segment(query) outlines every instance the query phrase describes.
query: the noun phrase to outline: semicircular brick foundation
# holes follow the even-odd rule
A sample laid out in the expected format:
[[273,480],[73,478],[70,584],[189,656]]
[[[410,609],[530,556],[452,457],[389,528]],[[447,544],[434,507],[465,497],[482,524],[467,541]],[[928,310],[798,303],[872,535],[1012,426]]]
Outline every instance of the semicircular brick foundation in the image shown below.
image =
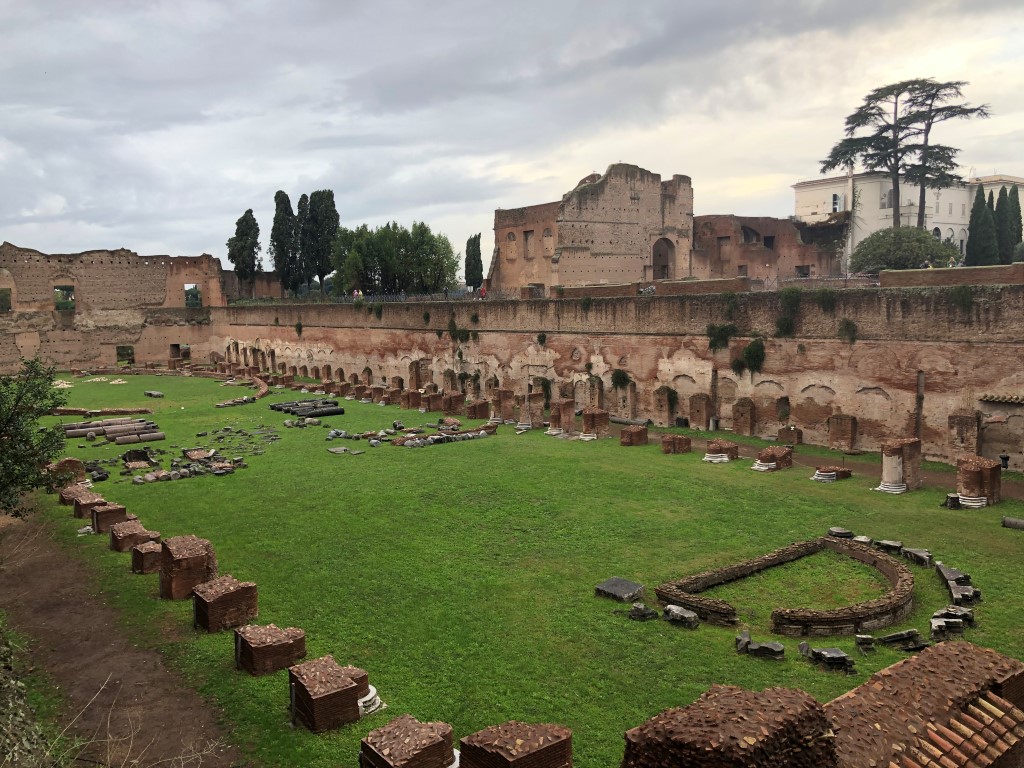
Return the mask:
[[778,609],[772,612],[772,631],[778,634],[796,636],[846,635],[872,631],[898,623],[908,618],[912,610],[914,578],[909,568],[898,560],[867,545],[844,539],[823,537],[792,544],[757,558],[663,584],[654,591],[664,603],[680,605],[695,612],[706,622],[731,626],[738,622],[735,608],[728,602],[698,594],[713,587],[740,580],[767,569],[798,560],[826,549],[840,553],[873,567],[881,572],[890,585],[889,591],[881,597],[841,608],[828,610],[794,609]]

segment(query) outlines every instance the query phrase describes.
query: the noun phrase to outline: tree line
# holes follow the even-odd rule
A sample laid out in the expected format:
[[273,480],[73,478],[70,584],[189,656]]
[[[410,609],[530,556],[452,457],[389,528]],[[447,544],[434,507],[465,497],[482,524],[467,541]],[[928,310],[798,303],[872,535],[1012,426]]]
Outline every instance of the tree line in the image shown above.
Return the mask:
[[[328,276],[334,274],[330,290],[339,295],[355,291],[367,294],[412,294],[439,293],[456,288],[459,257],[446,235],[433,232],[425,222],[414,222],[411,229],[394,222],[373,229],[364,224],[354,229],[342,228],[332,189],[324,189],[301,195],[295,210],[287,193],[280,190],[275,193],[275,214],[268,244],[268,255],[284,289],[294,295],[311,290],[315,280],[323,294],[326,290]],[[253,283],[255,275],[262,271],[258,224],[250,208],[236,222],[235,234],[227,242],[227,256],[241,282]],[[473,289],[479,287],[483,280],[479,233],[468,239],[466,254],[466,281]]]
[[[897,241],[907,247],[912,241],[927,251],[930,246],[914,236],[897,233],[902,224],[901,179],[918,187],[916,228],[925,229],[926,191],[962,184],[963,180],[956,172],[959,149],[934,140],[933,131],[939,124],[952,120],[990,117],[988,105],[974,106],[962,100],[965,81],[942,81],[926,78],[906,80],[876,88],[866,95],[861,105],[845,119],[845,137],[833,146],[827,158],[820,163],[822,173],[859,164],[867,170],[888,173],[892,183],[892,231],[876,233],[862,243],[875,238],[870,250],[894,250]],[[965,262],[968,266],[1012,263],[1016,253],[1021,253],[1022,227],[1019,194],[1015,185],[1011,190],[1000,189],[998,206],[991,191],[986,204],[983,189],[979,186],[971,212]]]

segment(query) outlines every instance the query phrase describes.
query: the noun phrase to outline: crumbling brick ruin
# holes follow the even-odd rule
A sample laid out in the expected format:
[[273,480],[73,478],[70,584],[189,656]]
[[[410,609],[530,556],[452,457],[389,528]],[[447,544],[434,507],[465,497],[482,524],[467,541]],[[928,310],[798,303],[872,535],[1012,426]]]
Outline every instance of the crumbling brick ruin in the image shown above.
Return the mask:
[[348,723],[356,722],[360,717],[359,700],[369,692],[366,672],[353,667],[339,666],[331,655],[319,658],[289,667],[289,683],[291,694],[293,722],[299,722],[315,733],[339,727]]
[[957,491],[961,506],[988,506],[999,503],[1001,499],[1001,463],[997,460],[976,456],[962,456],[957,461]]
[[447,768],[455,762],[452,727],[446,723],[434,722],[422,723],[410,715],[403,715],[380,728],[373,730],[361,741],[360,754],[360,765],[366,768]]
[[267,674],[293,666],[306,655],[305,634],[303,630],[293,627],[282,629],[273,624],[264,626],[248,625],[239,627],[235,630],[236,644],[236,666],[254,675]]
[[[613,287],[577,296],[567,287],[560,299],[409,304],[379,320],[348,305],[216,306],[212,299],[199,309],[177,305],[168,284],[167,257],[132,257],[133,267],[112,251],[57,257],[7,246],[0,249],[0,282],[15,298],[10,311],[0,313],[0,371],[15,371],[21,358],[38,355],[59,367],[89,370],[117,364],[117,347],[129,347],[139,370],[189,365],[195,374],[205,366],[235,373],[261,371],[283,382],[302,371],[331,375],[340,393],[369,368],[374,383],[403,381],[402,404],[419,407],[410,391],[435,389],[493,400],[499,388],[512,396],[491,417],[516,420],[515,398],[522,402],[535,382],[527,372],[542,366],[554,390],[580,408],[595,407],[665,425],[680,417],[701,430],[716,425],[796,444],[800,440],[850,450],[874,451],[895,434],[921,440],[921,457],[951,463],[964,454],[996,459],[1005,452],[1010,469],[1024,470],[1024,420],[1019,356],[1003,353],[1024,343],[1024,269],[1019,265],[951,270],[908,271],[894,284],[888,272],[882,288],[837,290],[829,312],[808,299],[801,303],[792,339],[772,336],[779,310],[777,293],[747,292],[740,286],[686,280],[691,293],[674,295],[664,282],[653,296],[626,295]],[[423,326],[421,316],[427,311],[475,331],[472,368],[456,357],[456,346]],[[755,333],[767,334],[764,369],[756,375],[734,376],[728,364]],[[709,324],[736,324],[729,351],[711,351],[704,340]],[[974,300],[971,314],[958,310],[949,285],[968,279]],[[55,310],[53,286],[75,285],[75,310]],[[627,371],[631,382],[624,411],[610,380],[615,369]],[[856,318],[857,340],[854,346],[836,337],[837,318]],[[112,273],[121,287],[126,269],[132,276],[132,290],[107,295]],[[822,367],[824,361],[845,360],[855,351],[858,364]],[[921,288],[904,288],[908,280],[933,281]],[[298,338],[293,329],[299,321],[309,331]],[[675,391],[676,408],[668,409],[668,390]],[[456,370],[470,374],[471,380],[445,375]],[[182,262],[181,271],[198,269],[197,262]],[[547,341],[539,350],[535,339],[543,331]],[[778,434],[790,424],[799,432]]]
[[258,613],[258,592],[255,582],[240,582],[228,574],[196,585],[193,589],[194,611],[194,620],[197,627],[212,633],[239,626],[257,617]]
[[699,594],[708,589],[742,579],[764,570],[791,562],[827,549],[843,554],[878,569],[890,584],[890,590],[880,598],[832,610],[777,609],[772,612],[772,631],[781,635],[807,636],[851,635],[890,626],[907,618],[912,611],[914,578],[909,568],[899,561],[874,548],[851,540],[829,537],[791,544],[757,558],[660,585],[655,591],[659,599],[668,604],[679,605],[696,613],[703,620],[714,624],[735,625],[738,620],[735,608],[725,601]]
[[181,600],[191,598],[194,587],[217,577],[217,563],[213,548],[209,541],[192,535],[170,537],[162,542],[160,569],[160,597],[164,599]]

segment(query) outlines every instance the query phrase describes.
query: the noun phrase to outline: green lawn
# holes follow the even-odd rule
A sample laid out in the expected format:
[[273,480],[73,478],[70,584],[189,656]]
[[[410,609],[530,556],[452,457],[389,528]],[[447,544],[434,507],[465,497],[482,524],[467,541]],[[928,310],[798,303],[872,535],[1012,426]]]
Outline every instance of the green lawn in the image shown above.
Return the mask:
[[[827,701],[903,655],[887,648],[866,659],[856,655],[851,637],[825,640],[855,655],[859,674],[850,678],[821,672],[802,661],[790,639],[785,662],[770,663],[734,653],[732,630],[707,626],[691,632],[664,623],[627,621],[621,605],[593,597],[593,586],[609,576],[624,576],[653,588],[663,581],[754,556],[841,525],[876,538],[901,539],[971,573],[986,597],[969,640],[1024,658],[1023,594],[1019,564],[1024,558],[1024,534],[999,527],[1001,515],[1024,517],[1024,504],[1014,501],[986,511],[948,510],[938,506],[947,489],[928,489],[896,497],[869,491],[878,481],[877,467],[830,486],[811,482],[806,467],[767,475],[750,471],[749,459],[726,465],[704,465],[700,454],[662,455],[658,446],[621,448],[616,441],[568,442],[533,432],[518,436],[504,426],[495,438],[419,449],[366,447],[364,456],[332,456],[322,429],[281,430],[285,416],[268,410],[268,402],[299,397],[290,391],[253,405],[216,410],[212,404],[243,393],[206,379],[129,377],[126,386],[76,381],[68,404],[89,407],[147,405],[169,440],[154,445],[170,452],[202,442],[195,433],[226,425],[238,428],[278,427],[283,438],[233,475],[138,486],[114,478],[98,488],[165,536],[192,533],[212,540],[222,572],[259,584],[260,622],[304,628],[311,658],[324,654],[367,669],[388,710],[341,730],[320,736],[288,727],[286,672],[256,679],[233,669],[231,634],[199,635],[191,630],[190,605],[156,600],[157,578],[130,575],[127,555],[108,551],[105,540],[75,537],[78,522],[50,496],[43,501],[67,545],[99,567],[103,592],[124,611],[127,628],[140,642],[159,646],[202,692],[224,709],[237,741],[264,765],[355,766],[359,738],[402,713],[452,723],[457,738],[507,719],[559,722],[573,728],[575,762],[584,768],[616,765],[622,757],[622,732],[667,707],[688,704],[714,682],[750,687],[795,686]],[[859,566],[822,555],[719,590],[735,602],[757,640],[767,640],[768,615],[774,607],[828,606],[878,595],[878,581]],[[437,421],[435,415],[346,401],[346,415],[324,420],[349,431]],[[918,583],[914,616],[908,624],[927,633],[929,614],[946,603],[944,590],[935,573],[913,566]],[[118,450],[72,440],[69,455],[111,458]],[[167,393],[161,401],[142,397],[147,388]]]

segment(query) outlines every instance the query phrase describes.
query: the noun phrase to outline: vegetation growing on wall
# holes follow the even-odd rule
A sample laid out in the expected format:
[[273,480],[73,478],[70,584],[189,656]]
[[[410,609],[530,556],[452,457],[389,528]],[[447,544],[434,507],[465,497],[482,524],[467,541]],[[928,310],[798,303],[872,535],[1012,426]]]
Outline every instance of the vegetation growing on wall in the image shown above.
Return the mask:
[[301,320],[296,322],[294,328],[296,332],[297,336],[301,337],[303,330],[303,325]]
[[679,394],[674,388],[664,385],[655,390],[655,394],[664,398],[670,415],[674,414],[678,406]]
[[815,302],[822,311],[830,314],[835,311],[837,294],[834,289],[823,287],[815,292],[814,297]]
[[958,285],[950,288],[948,293],[951,303],[963,312],[966,313],[970,312],[973,305],[973,290],[971,286],[967,285]]
[[856,343],[857,335],[857,327],[856,323],[848,318],[844,318],[839,321],[837,333],[839,338],[850,344]]
[[735,318],[739,308],[739,303],[737,295],[731,291],[724,294],[726,318],[731,321],[736,319]]
[[592,306],[593,301],[591,296],[584,296],[580,301],[581,309],[585,312],[590,310]]
[[611,380],[612,387],[615,389],[623,389],[627,388],[631,381],[629,374],[624,370],[616,368],[612,371]]
[[539,346],[544,346],[546,342],[546,333],[542,332],[537,334],[536,340]]
[[735,325],[731,324],[722,325],[708,324],[706,331],[709,341],[709,350],[715,352],[719,350],[728,348],[731,337],[737,333],[737,329]]
[[740,376],[746,371],[746,365],[742,357],[732,359],[729,367],[736,376]]
[[765,343],[763,337],[757,336],[748,343],[742,352],[742,358],[746,368],[753,374],[758,373],[762,371],[766,355]]
[[424,311],[422,316],[423,318],[424,325],[429,325],[430,321],[431,315],[429,311]]
[[383,309],[383,303],[375,303],[373,306],[373,314],[379,321],[382,317]]
[[779,292],[780,310],[780,315],[776,320],[776,337],[791,337],[795,334],[796,319],[799,313],[802,291],[795,287],[786,287]]

